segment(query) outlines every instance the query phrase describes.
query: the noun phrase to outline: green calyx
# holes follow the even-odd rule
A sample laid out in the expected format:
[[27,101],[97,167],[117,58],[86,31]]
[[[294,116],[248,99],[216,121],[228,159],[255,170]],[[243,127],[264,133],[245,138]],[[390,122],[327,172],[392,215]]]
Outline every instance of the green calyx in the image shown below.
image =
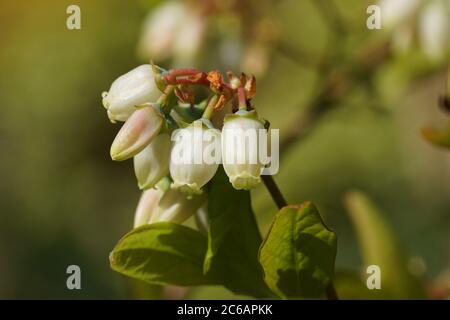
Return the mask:
[[264,121],[261,120],[258,116],[256,110],[246,111],[248,110],[238,110],[238,111],[232,114],[230,114],[226,115],[224,119],[224,123],[231,120],[235,119],[244,118],[257,121],[263,124],[264,126]]
[[200,102],[202,103],[192,105],[189,103],[179,103],[175,104],[173,109],[177,112],[177,113],[184,121],[191,122],[196,120],[202,117],[202,115],[206,107],[207,103],[206,101]]

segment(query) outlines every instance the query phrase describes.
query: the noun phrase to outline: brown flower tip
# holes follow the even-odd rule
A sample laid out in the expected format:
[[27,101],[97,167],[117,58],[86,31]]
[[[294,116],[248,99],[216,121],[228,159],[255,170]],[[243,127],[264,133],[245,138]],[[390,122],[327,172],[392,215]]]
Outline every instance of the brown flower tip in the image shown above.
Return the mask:
[[223,82],[223,77],[221,73],[219,71],[215,70],[214,71],[210,71],[207,76],[207,80],[210,82],[211,88],[218,90],[220,90]]
[[247,96],[248,100],[249,99],[253,98],[256,94],[256,80],[255,76],[250,77],[252,78],[247,78],[247,80],[245,84],[245,88]]
[[214,105],[214,110],[218,110],[222,109],[226,102],[226,97],[224,95],[220,95],[220,96],[215,106]]

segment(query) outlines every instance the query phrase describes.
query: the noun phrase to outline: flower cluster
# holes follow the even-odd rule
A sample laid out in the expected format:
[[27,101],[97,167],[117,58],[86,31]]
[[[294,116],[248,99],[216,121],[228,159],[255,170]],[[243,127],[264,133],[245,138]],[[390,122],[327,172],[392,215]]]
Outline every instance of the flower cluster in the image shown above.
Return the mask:
[[[243,74],[239,77],[228,72],[228,82],[224,81],[224,77],[217,70],[207,73],[192,69],[174,69],[167,71],[154,65],[142,65],[115,79],[108,92],[102,94],[104,107],[111,122],[124,122],[113,142],[110,149],[111,158],[116,161],[122,161],[133,158],[135,174],[139,188],[143,191],[135,216],[135,226],[161,221],[183,222],[197,212],[204,211],[207,197],[204,186],[215,176],[219,166],[218,161],[206,162],[197,160],[209,151],[214,150],[214,157],[219,158],[234,188],[247,190],[257,185],[264,167],[258,156],[259,152],[257,141],[249,140],[239,144],[233,143],[234,134],[236,130],[253,133],[255,137],[266,134],[265,122],[259,119],[250,101],[256,93],[255,78]],[[214,126],[211,118],[216,111],[227,105],[232,105],[233,114],[225,115],[221,132]],[[208,87],[211,93],[207,99],[199,103],[195,104],[195,92],[192,87],[202,85]],[[179,150],[184,153],[185,162],[176,161]],[[244,155],[239,161],[229,155],[237,154]],[[210,141],[204,141],[203,136],[209,133]],[[184,139],[179,136],[189,136],[193,139]],[[220,148],[211,148],[218,144]]]

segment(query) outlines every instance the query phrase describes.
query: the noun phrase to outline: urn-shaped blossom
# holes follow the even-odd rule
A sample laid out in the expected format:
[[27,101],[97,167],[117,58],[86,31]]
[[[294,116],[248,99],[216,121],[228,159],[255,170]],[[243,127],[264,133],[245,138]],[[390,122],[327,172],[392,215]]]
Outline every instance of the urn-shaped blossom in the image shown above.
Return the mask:
[[260,150],[259,142],[262,137],[267,139],[267,132],[262,122],[258,118],[254,111],[239,111],[234,114],[226,116],[222,130],[222,159],[224,168],[227,175],[234,188],[239,190],[242,189],[248,190],[257,185],[260,181],[260,176],[264,167],[259,156]]
[[169,164],[171,144],[169,133],[161,133],[156,137],[139,153],[134,158],[134,170],[138,183],[139,189],[146,189],[154,187],[156,183],[169,173]]
[[188,195],[178,190],[168,188],[165,192],[154,211],[150,216],[149,223],[160,222],[164,221],[177,223],[181,223],[193,216],[206,200],[206,196],[204,194],[198,195]]
[[113,122],[118,121],[126,121],[136,109],[136,106],[151,102],[155,102],[161,94],[155,83],[153,71],[151,66],[147,64],[145,65],[141,65],[116,79],[112,84],[108,92],[104,92],[102,95],[103,99],[102,102],[107,111],[109,119]]
[[164,194],[164,192],[157,188],[151,188],[144,191],[141,195],[138,205],[136,209],[134,220],[134,228],[144,225],[149,223],[151,218],[159,204],[160,200]]
[[189,194],[198,194],[202,192],[201,189],[215,174],[218,168],[220,161],[220,131],[216,129],[207,127],[201,120],[196,120],[188,127],[175,131],[172,137],[173,143],[170,162],[170,172],[173,182],[172,187],[183,191]]

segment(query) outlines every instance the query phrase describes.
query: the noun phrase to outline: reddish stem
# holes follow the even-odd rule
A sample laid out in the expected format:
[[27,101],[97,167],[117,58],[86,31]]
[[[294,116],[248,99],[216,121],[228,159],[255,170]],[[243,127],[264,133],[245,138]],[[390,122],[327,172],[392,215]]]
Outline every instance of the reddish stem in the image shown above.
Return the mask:
[[246,110],[247,106],[247,101],[246,97],[245,88],[241,86],[237,88],[238,99],[239,105],[239,109],[242,110]]
[[201,71],[193,68],[174,68],[176,69],[171,69],[169,72],[170,75],[174,77],[181,76],[189,76],[196,75],[204,72]]
[[178,68],[174,69],[171,69],[164,77],[167,83],[172,84],[177,84],[178,80],[177,77],[191,77],[201,75],[201,78],[205,78],[206,74],[203,72],[199,70],[191,68]]
[[170,81],[169,79],[168,83],[176,85],[204,85],[209,86],[210,83],[209,82],[206,78],[202,77],[198,79],[185,78],[181,78]]

